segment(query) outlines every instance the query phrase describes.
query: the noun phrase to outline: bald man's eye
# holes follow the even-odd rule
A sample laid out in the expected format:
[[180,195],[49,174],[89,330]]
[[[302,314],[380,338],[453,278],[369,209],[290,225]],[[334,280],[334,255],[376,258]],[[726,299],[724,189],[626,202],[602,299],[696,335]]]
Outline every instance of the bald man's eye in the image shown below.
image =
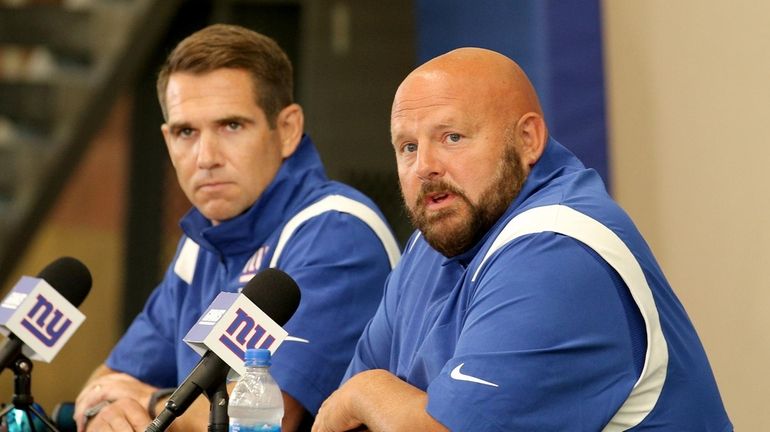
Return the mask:
[[413,143],[407,143],[409,144],[405,144],[402,148],[402,152],[405,153],[412,153],[417,151],[417,144]]

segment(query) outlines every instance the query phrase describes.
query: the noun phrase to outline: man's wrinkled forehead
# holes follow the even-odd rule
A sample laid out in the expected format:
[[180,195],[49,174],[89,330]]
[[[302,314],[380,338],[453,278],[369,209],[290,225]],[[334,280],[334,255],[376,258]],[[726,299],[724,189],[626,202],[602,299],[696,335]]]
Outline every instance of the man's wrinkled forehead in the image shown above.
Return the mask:
[[419,69],[407,77],[397,91],[393,103],[391,114],[391,134],[393,138],[400,130],[413,128],[427,121],[434,129],[437,124],[453,125],[461,121],[467,121],[469,117],[478,117],[479,113],[484,111],[484,105],[489,98],[479,97],[478,84],[455,74],[439,70],[431,70],[425,71]]
[[394,98],[391,113],[391,119],[393,120],[410,115],[414,110],[437,108],[456,104],[462,100],[463,96],[450,74],[443,71],[431,70],[426,71],[418,69],[407,77],[398,88]]
[[456,127],[459,122],[468,116],[461,98],[448,96],[430,96],[417,98],[405,98],[395,101],[391,117],[391,138],[393,142],[398,141],[404,136],[412,136],[427,127],[433,131],[446,128]]
[[421,109],[440,109],[444,107],[452,106],[461,100],[457,97],[435,95],[417,98],[397,100],[394,103],[391,115],[392,122],[412,115],[417,111]]

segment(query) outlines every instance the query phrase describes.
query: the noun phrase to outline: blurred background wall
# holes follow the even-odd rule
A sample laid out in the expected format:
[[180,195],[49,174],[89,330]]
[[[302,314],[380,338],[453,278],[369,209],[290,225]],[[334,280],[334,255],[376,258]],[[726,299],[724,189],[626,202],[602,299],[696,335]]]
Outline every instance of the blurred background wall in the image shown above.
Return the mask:
[[770,360],[770,270],[770,237],[766,225],[770,215],[770,182],[767,177],[770,160],[770,25],[770,3],[745,0],[730,2],[706,1],[661,1],[628,2],[605,0],[603,4],[608,101],[610,152],[614,194],[646,236],[661,265],[696,326],[709,357],[735,430],[768,430],[770,413],[767,409],[770,378],[764,371]]
[[[609,179],[612,193],[636,221],[697,328],[710,359],[728,411],[737,430],[764,430],[770,419],[765,407],[770,383],[763,366],[770,363],[770,344],[764,330],[770,327],[770,275],[767,270],[769,236],[762,228],[770,213],[769,182],[763,178],[770,159],[770,83],[770,3],[740,0],[728,3],[704,1],[494,1],[466,2],[346,0],[290,1],[231,0],[225,1],[181,1],[144,54],[124,55],[143,59],[102,98],[109,106],[90,113],[96,122],[72,171],[29,238],[2,288],[5,293],[21,275],[33,275],[59,255],[72,255],[82,260],[92,271],[95,285],[81,309],[89,318],[51,365],[36,363],[32,392],[48,411],[60,400],[73,400],[90,371],[101,363],[166,267],[179,232],[175,222],[187,207],[169,167],[158,127],[161,119],[154,97],[154,75],[159,61],[180,38],[212,21],[238,22],[275,37],[295,61],[298,100],[305,107],[308,125],[332,177],[353,183],[379,201],[401,238],[410,230],[400,211],[388,131],[390,101],[398,83],[419,61],[457,45],[471,43],[507,51],[527,68],[548,106],[558,106],[568,93],[593,88],[585,98],[596,114],[565,127],[562,111],[546,109],[556,138],[572,149],[582,130],[600,130],[587,151],[605,152],[595,161],[587,161]],[[561,88],[547,74],[570,48],[570,33],[597,37],[601,56],[589,55],[576,71],[599,69],[604,88],[582,83],[578,89]],[[592,31],[576,18],[574,7],[592,9],[597,28]],[[0,56],[7,70],[18,70],[19,55],[0,45]],[[11,400],[11,373],[0,375],[0,401]],[[11,91],[0,84],[0,106],[11,98]],[[85,0],[69,7],[88,8]],[[0,142],[4,132],[0,116]]]

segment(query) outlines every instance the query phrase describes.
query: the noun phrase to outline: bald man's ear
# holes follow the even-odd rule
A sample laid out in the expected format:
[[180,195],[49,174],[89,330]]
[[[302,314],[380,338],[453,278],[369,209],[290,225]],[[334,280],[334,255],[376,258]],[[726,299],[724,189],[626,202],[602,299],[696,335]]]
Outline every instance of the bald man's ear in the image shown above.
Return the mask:
[[547,137],[547,130],[543,117],[536,113],[530,112],[523,115],[519,120],[516,129],[520,145],[519,151],[523,164],[530,167],[538,161],[542,154],[545,148]]
[[284,159],[290,157],[296,149],[301,139],[304,129],[304,115],[301,106],[295,103],[283,108],[279,113],[276,119],[276,124],[281,142],[281,154]]

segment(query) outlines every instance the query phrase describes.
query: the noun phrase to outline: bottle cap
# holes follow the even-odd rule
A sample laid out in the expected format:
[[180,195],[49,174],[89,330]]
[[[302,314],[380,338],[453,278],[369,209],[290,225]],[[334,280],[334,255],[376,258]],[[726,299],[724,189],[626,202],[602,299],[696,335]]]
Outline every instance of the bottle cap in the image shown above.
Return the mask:
[[267,349],[258,349],[250,348],[246,350],[245,355],[244,361],[246,366],[271,366],[271,352]]

